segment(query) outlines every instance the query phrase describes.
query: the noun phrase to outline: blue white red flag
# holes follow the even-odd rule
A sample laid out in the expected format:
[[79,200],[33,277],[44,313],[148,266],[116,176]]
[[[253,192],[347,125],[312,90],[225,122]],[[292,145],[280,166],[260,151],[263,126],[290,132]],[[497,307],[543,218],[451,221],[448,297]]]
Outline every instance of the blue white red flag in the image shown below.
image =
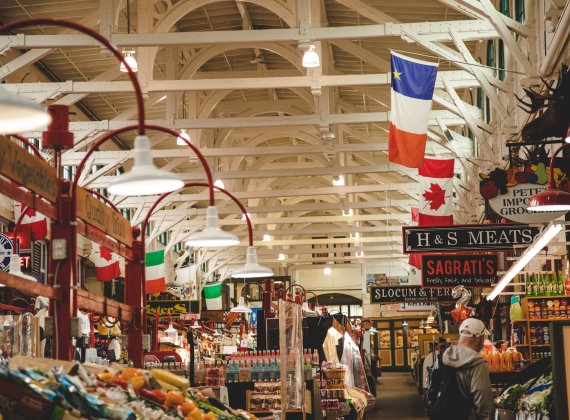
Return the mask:
[[423,165],[429,120],[438,67],[437,64],[422,61],[406,57],[392,52],[391,57],[391,105],[389,139],[389,160],[407,167],[418,168]]

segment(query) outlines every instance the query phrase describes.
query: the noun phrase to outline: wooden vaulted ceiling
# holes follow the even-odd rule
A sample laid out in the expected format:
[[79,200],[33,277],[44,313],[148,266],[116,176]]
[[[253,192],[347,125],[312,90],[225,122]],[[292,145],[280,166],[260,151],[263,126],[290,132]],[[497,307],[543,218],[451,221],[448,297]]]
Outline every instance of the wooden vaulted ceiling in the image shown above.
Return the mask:
[[[311,262],[311,247],[313,243],[351,244],[350,257],[329,256],[327,262],[363,262],[404,261],[399,241],[400,227],[411,223],[410,207],[417,206],[418,193],[416,171],[388,163],[386,146],[359,150],[358,145],[387,145],[387,121],[341,124],[332,127],[338,136],[334,146],[345,147],[350,152],[328,155],[317,125],[242,127],[231,130],[224,143],[214,141],[224,129],[194,130],[200,134],[199,145],[204,152],[214,148],[239,149],[233,153],[208,154],[211,167],[229,190],[236,193],[252,210],[261,263],[274,267],[276,274],[283,264],[306,264]],[[281,17],[260,1],[236,1],[160,0],[153,5],[154,23],[159,21],[182,1],[201,5],[187,14],[179,17],[168,33],[252,30],[258,35],[258,43],[230,45],[200,65],[192,78],[198,80],[238,78],[311,75],[313,71],[299,68],[302,55],[295,41],[276,43],[296,54],[297,62],[293,62],[264,44],[263,29],[289,29],[291,13]],[[458,11],[457,2],[450,0],[311,0],[313,27],[345,28],[396,23],[422,23],[424,34],[429,35],[429,24],[441,32],[440,23],[473,20],[469,14]],[[368,75],[389,73],[390,49],[411,53],[435,56],[417,43],[397,35],[391,36],[334,39],[322,41],[323,75]],[[99,47],[54,47],[37,62],[10,73],[4,80],[9,84],[63,81],[90,82],[120,66],[116,59],[103,56]],[[319,98],[312,96],[309,88],[246,88],[229,91],[204,118],[235,118],[254,107],[256,117],[299,115],[313,115],[319,112]],[[83,22],[98,31],[100,8],[105,0],[5,0],[0,3],[0,20],[5,23],[32,17],[54,17]],[[153,217],[155,234],[166,230],[177,237],[172,243],[182,240],[188,231],[200,228],[207,203],[201,188],[188,188]],[[389,111],[390,85],[386,84],[355,86],[343,85],[330,88],[330,114],[363,114]],[[135,99],[133,93],[92,91],[81,99],[82,107],[72,106],[71,121],[134,119]],[[163,154],[155,160],[158,166],[170,165],[174,171],[191,175],[191,179],[204,180],[202,168],[175,139],[161,137],[153,148]],[[175,45],[171,56],[167,47],[160,47],[152,64],[152,78],[156,81],[168,81],[169,60],[175,60],[174,74],[193,62],[209,44]],[[165,94],[151,91],[146,119],[173,121],[191,116],[188,100],[192,93],[179,90],[170,109]],[[129,20],[125,0],[121,0],[113,33],[139,33],[139,8],[145,1],[129,0]],[[126,133],[102,149],[100,167],[133,147],[134,133]],[[234,205],[224,200],[219,206],[223,225],[243,237],[247,233]],[[113,198],[121,208],[130,208],[136,224],[153,200]],[[45,25],[21,29],[18,33],[29,35],[55,35],[63,33],[61,28]],[[127,158],[93,181],[91,187],[104,188],[118,166],[129,167],[131,160]],[[244,253],[242,247],[222,254],[228,268],[240,261]],[[13,48],[0,58],[2,67],[26,53],[26,48]],[[332,186],[333,174],[345,173],[347,192],[336,193]],[[216,95],[216,90],[196,90],[199,106]],[[464,44],[473,56],[481,54],[478,40],[469,38]],[[290,12],[295,5],[293,0],[266,0]],[[431,142],[427,153],[454,154],[436,142]],[[458,67],[447,61],[440,61],[440,71],[457,71]],[[455,92],[469,103],[470,91],[460,85]],[[464,213],[463,221],[476,221],[477,213],[458,209]],[[342,217],[342,209],[354,208],[355,217]],[[126,75],[117,73],[107,81],[127,81]],[[57,93],[43,103],[59,101],[66,95]],[[455,122],[449,127],[461,134],[464,124]],[[499,36],[486,29],[480,36],[491,39]],[[450,113],[440,103],[434,102],[433,110]],[[272,243],[261,242],[262,234],[272,234]],[[73,166],[78,160],[64,155],[64,161]],[[439,44],[453,50],[453,42],[446,40]],[[181,231],[175,232],[174,221],[184,223]],[[360,232],[360,240],[349,239],[349,234]],[[285,261],[276,260],[279,253],[288,254]],[[356,258],[356,249],[364,250],[364,257]],[[318,196],[310,192],[315,188],[320,189]],[[247,152],[240,156],[239,148],[246,148]],[[316,242],[313,237],[328,237]],[[430,62],[438,58],[422,57]],[[85,151],[84,147],[69,154]]]

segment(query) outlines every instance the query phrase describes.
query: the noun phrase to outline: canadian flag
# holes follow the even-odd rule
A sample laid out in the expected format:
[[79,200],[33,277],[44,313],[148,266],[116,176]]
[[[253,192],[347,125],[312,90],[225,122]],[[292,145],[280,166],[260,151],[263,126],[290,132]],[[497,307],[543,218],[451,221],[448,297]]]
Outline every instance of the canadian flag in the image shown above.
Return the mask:
[[[422,167],[418,169],[419,181],[420,187],[419,208],[417,220],[414,216],[412,211],[413,219],[418,221],[418,226],[444,226],[453,224],[453,188],[454,166],[454,159],[426,157]],[[421,254],[411,254],[409,260],[409,264],[415,267],[421,268]]]
[[107,248],[95,242],[92,242],[93,255],[96,269],[96,277],[98,281],[103,282],[110,281],[121,275],[118,255]]
[[[21,232],[27,232],[33,235],[33,240],[35,241],[43,239],[47,236],[47,222],[46,217],[42,214],[30,208],[27,211],[21,222],[20,228],[19,228]],[[18,203],[14,203],[14,210],[15,218],[16,220],[21,216],[22,206]]]

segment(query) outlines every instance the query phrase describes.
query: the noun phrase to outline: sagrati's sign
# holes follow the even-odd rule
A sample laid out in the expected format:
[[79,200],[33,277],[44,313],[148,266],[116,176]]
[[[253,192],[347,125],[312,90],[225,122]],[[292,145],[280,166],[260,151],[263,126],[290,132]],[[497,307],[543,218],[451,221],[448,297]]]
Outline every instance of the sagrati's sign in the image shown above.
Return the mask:
[[498,264],[497,255],[489,254],[459,254],[455,255],[451,254],[422,254],[422,283],[423,287],[454,287],[460,285],[468,287],[490,287],[496,280]]

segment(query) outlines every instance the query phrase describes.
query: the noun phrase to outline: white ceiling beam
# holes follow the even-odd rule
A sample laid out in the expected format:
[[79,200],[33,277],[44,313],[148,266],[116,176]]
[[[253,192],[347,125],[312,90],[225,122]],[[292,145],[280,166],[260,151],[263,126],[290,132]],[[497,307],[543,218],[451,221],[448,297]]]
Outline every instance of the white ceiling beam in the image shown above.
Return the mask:
[[[493,26],[488,20],[462,20],[446,22],[405,23],[390,23],[375,25],[309,28],[306,34],[300,34],[298,29],[272,29],[241,31],[220,31],[138,34],[112,34],[110,41],[118,47],[161,47],[177,45],[198,46],[215,44],[254,43],[256,47],[263,48],[263,43],[276,42],[297,42],[309,39],[313,41],[329,41],[335,39],[343,39],[376,38],[392,36],[400,36],[403,30],[410,30],[417,33],[429,35],[432,40],[449,41],[448,27],[455,26],[461,30],[462,37],[465,41],[500,37]],[[88,36],[79,34],[59,35],[30,35],[19,34],[0,36],[0,51],[4,48],[23,48],[28,49],[45,48],[100,47],[99,42]],[[97,19],[100,12],[96,11]]]
[[[185,129],[208,129],[258,127],[283,127],[327,124],[331,125],[342,124],[386,123],[390,121],[390,112],[370,112],[368,113],[330,114],[324,119],[319,115],[307,115],[267,117],[248,117],[216,118],[186,119],[177,119],[172,123],[165,120],[146,120],[147,124],[166,126],[176,130]],[[94,130],[108,131],[135,124],[134,120],[119,121],[109,120],[102,121],[74,122],[69,123],[69,130],[73,132],[79,131]],[[465,125],[465,120],[454,115],[446,110],[432,110],[429,125],[437,125],[436,117],[440,118],[445,121],[448,126]],[[22,134],[30,138],[40,138],[42,131],[35,131]]]
[[[255,77],[223,79],[178,80],[158,80],[148,81],[148,92],[167,92],[190,91],[219,90],[259,89],[278,88],[310,88],[315,86],[328,87],[334,86],[381,85],[390,84],[390,73],[382,73],[378,74],[324,75],[277,77]],[[7,90],[22,95],[37,95],[105,93],[133,93],[133,87],[131,81],[96,81],[82,82],[64,81],[66,82],[42,83],[13,83],[3,85]],[[461,71],[445,72],[438,72],[436,80],[436,88],[442,88],[441,78],[444,73],[450,82],[457,88],[480,86],[471,74]]]
[[365,17],[377,23],[383,24],[384,23],[400,23],[398,20],[379,10],[367,4],[361,0],[335,0],[339,3]]

